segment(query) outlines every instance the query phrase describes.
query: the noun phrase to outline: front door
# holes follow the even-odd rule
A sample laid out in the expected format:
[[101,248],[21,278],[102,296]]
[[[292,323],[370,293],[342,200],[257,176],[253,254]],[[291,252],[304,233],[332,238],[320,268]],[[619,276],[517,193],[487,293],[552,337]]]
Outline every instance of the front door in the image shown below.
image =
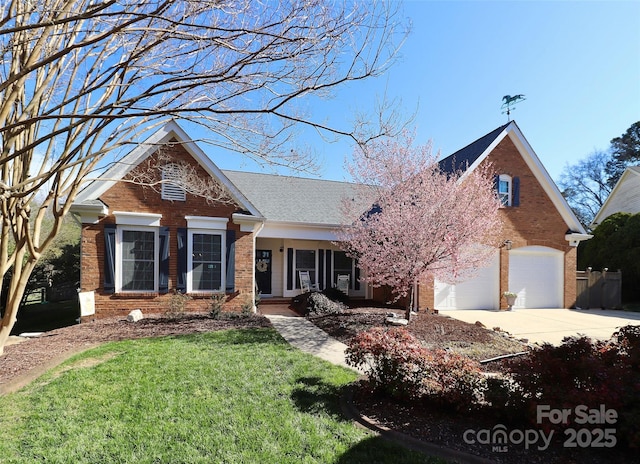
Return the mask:
[[257,287],[259,292],[264,295],[270,295],[272,292],[272,250],[256,250],[255,265],[255,274]]

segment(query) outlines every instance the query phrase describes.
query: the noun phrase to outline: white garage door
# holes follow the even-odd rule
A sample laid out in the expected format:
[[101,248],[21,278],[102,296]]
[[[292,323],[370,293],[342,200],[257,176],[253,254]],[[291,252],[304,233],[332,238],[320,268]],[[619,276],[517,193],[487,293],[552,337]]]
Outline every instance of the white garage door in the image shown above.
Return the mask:
[[564,275],[564,261],[562,252],[551,248],[539,246],[532,246],[515,249],[509,252],[509,291],[519,294],[513,308],[564,308],[563,299]]
[[456,309],[498,309],[499,301],[499,256],[497,251],[491,263],[487,268],[481,269],[475,277],[466,281],[452,285],[442,282],[436,281],[434,285],[434,307],[439,310]]

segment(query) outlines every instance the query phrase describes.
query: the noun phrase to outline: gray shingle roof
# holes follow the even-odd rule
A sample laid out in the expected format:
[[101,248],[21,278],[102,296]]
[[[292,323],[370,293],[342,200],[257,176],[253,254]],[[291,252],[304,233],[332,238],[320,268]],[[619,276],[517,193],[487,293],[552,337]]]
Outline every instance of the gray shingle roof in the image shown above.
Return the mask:
[[335,225],[343,223],[341,203],[345,197],[361,206],[360,210],[364,212],[371,206],[373,197],[372,190],[368,187],[351,183],[285,176],[225,170],[224,175],[236,186],[267,220],[274,221]]

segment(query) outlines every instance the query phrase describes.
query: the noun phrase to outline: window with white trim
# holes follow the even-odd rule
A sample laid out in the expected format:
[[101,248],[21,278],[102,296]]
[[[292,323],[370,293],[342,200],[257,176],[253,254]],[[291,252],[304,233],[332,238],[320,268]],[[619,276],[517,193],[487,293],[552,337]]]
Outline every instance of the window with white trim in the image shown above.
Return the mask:
[[498,180],[498,196],[503,206],[512,206],[512,177],[506,174],[500,174]]
[[180,170],[178,164],[168,164],[162,168],[162,176],[161,197],[163,200],[180,201],[186,201],[186,191],[180,186],[179,182],[171,182],[180,178]]
[[186,216],[187,223],[186,250],[186,292],[191,293],[203,293],[222,292],[226,291],[227,275],[227,228],[228,218],[205,217],[199,216]]
[[295,249],[295,263],[294,261],[295,268],[295,288],[300,289],[301,287],[299,276],[299,271],[308,271],[310,277],[311,283],[317,283],[316,276],[316,250],[311,250]]
[[188,263],[189,275],[187,287],[187,292],[220,292],[225,290],[225,258],[224,254],[225,246],[225,235],[223,231],[189,230],[188,251]]
[[159,251],[158,228],[146,227],[122,226],[117,228],[116,253],[116,262],[118,263],[116,271],[116,290],[126,292],[153,292],[158,290],[158,273],[159,268],[158,259]]

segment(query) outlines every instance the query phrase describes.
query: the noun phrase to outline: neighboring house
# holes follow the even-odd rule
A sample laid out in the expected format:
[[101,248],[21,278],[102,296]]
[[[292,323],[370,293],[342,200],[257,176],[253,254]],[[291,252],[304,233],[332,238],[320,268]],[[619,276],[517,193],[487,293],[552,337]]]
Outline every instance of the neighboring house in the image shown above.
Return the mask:
[[503,205],[501,211],[504,221],[502,245],[495,253],[493,261],[487,268],[479,270],[475,278],[452,286],[438,281],[422,286],[419,296],[420,307],[440,309],[503,309],[507,307],[503,293],[507,291],[518,293],[514,308],[567,308],[576,305],[576,248],[579,242],[590,238],[572,211],[515,122],[510,121],[439,162],[444,171],[459,169],[470,171],[485,163],[490,163],[496,175],[496,188]]
[[615,213],[622,212],[633,214],[640,213],[640,166],[627,167],[593,220],[590,226],[595,227],[608,217]]
[[[211,293],[226,293],[228,309],[238,309],[260,293],[263,298],[290,298],[300,293],[299,271],[307,271],[320,289],[336,285],[338,275],[349,275],[349,297],[373,298],[380,293],[359,282],[360,272],[355,262],[333,244],[336,230],[344,220],[341,216],[341,201],[357,201],[365,212],[375,201],[369,188],[349,183],[220,170],[175,122],[170,122],[92,182],[78,196],[71,211],[81,219],[81,291],[94,293],[96,313],[101,317],[139,309],[157,311],[168,305],[172,294],[178,291],[193,297],[188,303],[190,309],[206,309]],[[470,281],[452,286],[437,282],[420,287],[420,308],[458,309],[506,307],[501,295],[507,289],[518,293],[515,307],[571,307],[575,301],[576,247],[579,241],[589,238],[516,125],[511,121],[442,161],[444,169],[468,165],[468,170],[490,161],[498,175],[497,187],[505,207],[501,210],[505,217],[504,246],[496,252],[494,263]],[[159,191],[133,182],[120,182],[131,177],[133,168],[142,164],[163,168],[166,156],[192,164],[203,178],[214,178],[229,190],[232,200],[226,203],[209,203],[174,186],[167,180]],[[164,156],[157,157],[161,146]]]

